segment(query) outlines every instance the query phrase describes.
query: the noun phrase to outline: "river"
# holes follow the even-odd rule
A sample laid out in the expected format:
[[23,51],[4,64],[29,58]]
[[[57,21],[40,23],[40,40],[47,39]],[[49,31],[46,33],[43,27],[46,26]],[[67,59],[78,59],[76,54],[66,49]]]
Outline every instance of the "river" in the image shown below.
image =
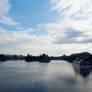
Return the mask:
[[92,74],[90,70],[87,74],[82,74],[76,71],[75,70],[72,64],[67,62],[68,61],[52,61],[49,63],[44,63],[34,62],[28,63],[24,61],[7,61],[9,62],[1,63],[0,64],[0,92],[83,92],[92,92]]

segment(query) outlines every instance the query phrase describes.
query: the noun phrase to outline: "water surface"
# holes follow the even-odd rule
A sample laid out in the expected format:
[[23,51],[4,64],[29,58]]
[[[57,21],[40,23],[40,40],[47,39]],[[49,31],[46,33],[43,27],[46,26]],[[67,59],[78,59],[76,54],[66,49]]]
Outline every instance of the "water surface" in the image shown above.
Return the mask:
[[83,92],[92,92],[92,76],[91,71],[85,76],[75,71],[74,67],[69,63],[65,61],[53,61],[49,63],[39,63],[37,62],[27,63],[24,61],[7,61],[9,62],[1,63],[0,64],[0,92]]

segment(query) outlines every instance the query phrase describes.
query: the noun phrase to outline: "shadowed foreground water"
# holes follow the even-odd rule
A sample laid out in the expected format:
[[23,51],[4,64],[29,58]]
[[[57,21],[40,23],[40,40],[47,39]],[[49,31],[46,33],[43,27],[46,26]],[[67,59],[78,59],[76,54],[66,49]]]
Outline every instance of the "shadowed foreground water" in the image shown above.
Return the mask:
[[27,63],[24,61],[7,61],[9,62],[1,63],[0,66],[0,92],[83,92],[92,92],[92,74],[90,73],[88,73],[88,76],[84,77],[76,72],[73,66],[69,63],[65,61],[53,61],[49,63],[39,63],[37,62]]

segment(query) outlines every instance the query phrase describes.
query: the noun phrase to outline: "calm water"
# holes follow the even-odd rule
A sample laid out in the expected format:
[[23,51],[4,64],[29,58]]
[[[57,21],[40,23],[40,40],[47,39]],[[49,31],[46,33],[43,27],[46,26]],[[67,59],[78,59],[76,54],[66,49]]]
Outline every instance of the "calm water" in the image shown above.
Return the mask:
[[0,92],[83,92],[92,92],[92,75],[90,71],[85,74],[80,74],[78,71],[77,73],[75,68],[69,63],[65,61],[53,61],[49,63],[39,63],[35,62],[31,63],[27,63],[24,61],[7,61],[9,62],[1,63],[0,64]]

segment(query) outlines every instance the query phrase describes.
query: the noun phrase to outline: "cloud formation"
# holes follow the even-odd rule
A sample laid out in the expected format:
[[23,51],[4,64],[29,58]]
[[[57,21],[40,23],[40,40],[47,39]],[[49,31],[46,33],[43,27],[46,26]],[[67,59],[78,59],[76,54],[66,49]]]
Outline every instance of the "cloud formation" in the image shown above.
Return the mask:
[[20,24],[18,23],[17,22],[13,20],[13,18],[8,14],[11,7],[10,3],[9,5],[9,0],[0,0],[0,23],[2,24],[15,25]]
[[60,38],[57,34],[58,37],[57,38],[59,37],[59,38],[60,39],[56,39],[56,43],[62,43],[60,44],[67,43],[81,43],[79,44],[84,43],[92,43],[92,24],[91,26],[92,22],[92,0],[82,0],[84,1],[78,0],[51,0],[52,8],[52,10],[57,12],[59,16],[59,21],[58,19],[56,24],[52,23],[51,27],[52,26],[53,26],[52,30],[52,32],[54,27],[58,25],[59,26],[55,29],[58,34],[61,34],[66,36],[64,37],[60,36],[62,37]]
[[[53,39],[48,36],[44,35],[38,35],[31,33],[36,29],[29,28],[31,29],[20,30],[18,31],[8,30],[1,28],[0,29],[0,41],[1,39],[0,44],[1,51],[0,49],[0,51],[4,53],[6,52],[7,53],[20,53],[25,54],[33,52],[32,53],[32,54],[36,54],[36,55],[41,53],[43,52],[48,53],[48,52],[52,53],[54,52],[50,52],[50,50],[53,46],[52,47],[51,42]],[[36,30],[37,32],[37,29]]]

